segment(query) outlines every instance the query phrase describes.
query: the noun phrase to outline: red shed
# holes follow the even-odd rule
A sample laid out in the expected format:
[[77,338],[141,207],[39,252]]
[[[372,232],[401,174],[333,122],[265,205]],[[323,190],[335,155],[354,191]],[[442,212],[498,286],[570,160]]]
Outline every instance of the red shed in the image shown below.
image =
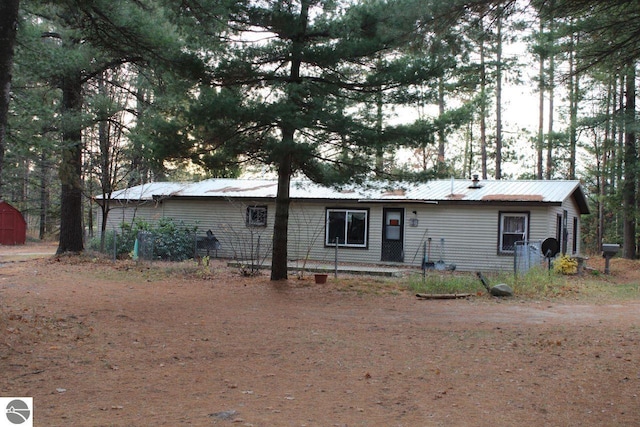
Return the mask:
[[12,245],[25,244],[26,238],[26,223],[20,211],[4,201],[0,201],[0,245]]

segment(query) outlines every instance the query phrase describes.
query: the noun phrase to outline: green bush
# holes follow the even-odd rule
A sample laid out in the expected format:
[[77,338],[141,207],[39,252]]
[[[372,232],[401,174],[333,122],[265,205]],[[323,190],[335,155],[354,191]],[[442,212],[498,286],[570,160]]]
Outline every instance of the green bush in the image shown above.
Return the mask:
[[98,252],[112,253],[114,246],[114,239],[117,235],[115,231],[111,231],[107,230],[105,233],[105,241],[104,248],[105,249],[101,250],[100,245],[101,240],[99,235],[90,239],[87,245],[88,249],[93,251]]
[[175,261],[183,261],[194,257],[195,235],[198,227],[186,227],[182,221],[178,225],[171,219],[161,219],[158,223],[155,229],[152,230],[155,238],[153,252],[155,257],[166,260]]
[[[153,225],[146,221],[137,219],[132,223],[123,223],[119,233],[109,232],[105,235],[105,253],[113,252],[114,243],[113,239],[117,237],[116,248],[116,256],[123,257],[133,254],[135,243],[141,232],[149,233],[153,251],[150,255],[153,259],[160,259],[174,261],[183,261],[194,257],[195,234],[198,227],[187,227],[182,221],[177,223],[171,218],[163,218]],[[90,242],[89,247],[95,250],[99,250],[100,238],[95,238]]]

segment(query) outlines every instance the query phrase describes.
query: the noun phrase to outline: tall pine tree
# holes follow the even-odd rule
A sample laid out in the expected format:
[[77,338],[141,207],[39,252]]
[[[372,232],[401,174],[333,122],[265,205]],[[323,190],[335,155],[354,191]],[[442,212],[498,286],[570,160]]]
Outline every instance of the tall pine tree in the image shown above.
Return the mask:
[[80,252],[84,247],[83,198],[83,151],[87,134],[83,130],[93,125],[94,115],[89,113],[85,99],[85,90],[88,82],[97,80],[107,70],[117,70],[124,64],[171,67],[200,63],[192,56],[184,53],[172,27],[168,25],[158,4],[154,2],[133,2],[125,0],[112,1],[96,0],[81,2],[73,0],[52,1],[42,0],[30,0],[23,3],[27,22],[41,30],[39,34],[32,30],[25,32],[27,36],[41,39],[41,43],[29,43],[30,48],[38,53],[25,52],[24,60],[29,60],[37,86],[46,84],[59,92],[59,112],[55,126],[60,135],[58,147],[61,157],[58,173],[61,184],[60,235],[57,253]]
[[[406,86],[435,81],[443,73],[434,57],[408,53],[407,46],[415,35],[427,30],[434,33],[450,24],[451,16],[435,16],[434,8],[440,3],[408,0],[398,2],[376,1],[350,4],[326,0],[273,0],[262,2],[237,2],[229,15],[224,34],[228,41],[224,52],[210,59],[214,65],[208,87],[202,87],[190,114],[211,119],[207,124],[209,138],[189,146],[191,157],[210,158],[236,156],[273,167],[278,177],[273,244],[271,280],[287,279],[287,238],[291,180],[294,175],[303,174],[315,181],[331,184],[366,178],[375,167],[375,156],[400,139],[399,130],[384,132],[378,122],[366,117],[377,117],[375,109],[380,92],[387,93]],[[213,6],[204,0],[187,2],[195,19],[200,16],[196,12],[210,10]]]
[[4,159],[7,124],[7,116],[10,98],[13,62],[14,48],[18,23],[19,0],[3,0],[0,6],[0,198],[2,198],[2,174]]

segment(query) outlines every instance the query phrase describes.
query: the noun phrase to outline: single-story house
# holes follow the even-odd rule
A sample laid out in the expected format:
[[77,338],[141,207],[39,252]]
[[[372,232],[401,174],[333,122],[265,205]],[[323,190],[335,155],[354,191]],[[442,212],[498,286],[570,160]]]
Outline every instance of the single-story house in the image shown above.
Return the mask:
[[[513,270],[518,247],[526,242],[527,251],[539,249],[541,242],[548,238],[556,238],[562,254],[580,255],[580,217],[590,211],[580,182],[571,180],[466,180],[452,179],[417,183],[374,183],[364,186],[351,186],[338,189],[323,186],[304,180],[291,181],[288,255],[291,260],[312,260],[318,262],[333,262],[336,253],[340,262],[405,265],[418,267],[435,263],[467,271]],[[270,252],[275,212],[276,180],[262,179],[210,179],[194,183],[160,182],[141,185],[114,192],[111,197],[106,229],[118,230],[121,224],[141,218],[151,222],[164,218],[171,218],[204,231],[211,230],[220,243],[219,257],[240,258],[257,249],[263,253]],[[102,222],[99,212],[98,225]]]

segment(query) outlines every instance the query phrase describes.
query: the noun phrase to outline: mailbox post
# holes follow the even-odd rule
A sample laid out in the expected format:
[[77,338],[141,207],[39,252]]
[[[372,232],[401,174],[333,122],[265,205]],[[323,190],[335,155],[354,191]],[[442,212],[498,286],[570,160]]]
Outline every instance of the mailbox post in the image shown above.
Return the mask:
[[603,256],[605,259],[605,268],[604,273],[609,275],[610,271],[609,264],[612,257],[616,255],[619,250],[620,246],[619,244],[603,244],[602,247],[603,252]]

